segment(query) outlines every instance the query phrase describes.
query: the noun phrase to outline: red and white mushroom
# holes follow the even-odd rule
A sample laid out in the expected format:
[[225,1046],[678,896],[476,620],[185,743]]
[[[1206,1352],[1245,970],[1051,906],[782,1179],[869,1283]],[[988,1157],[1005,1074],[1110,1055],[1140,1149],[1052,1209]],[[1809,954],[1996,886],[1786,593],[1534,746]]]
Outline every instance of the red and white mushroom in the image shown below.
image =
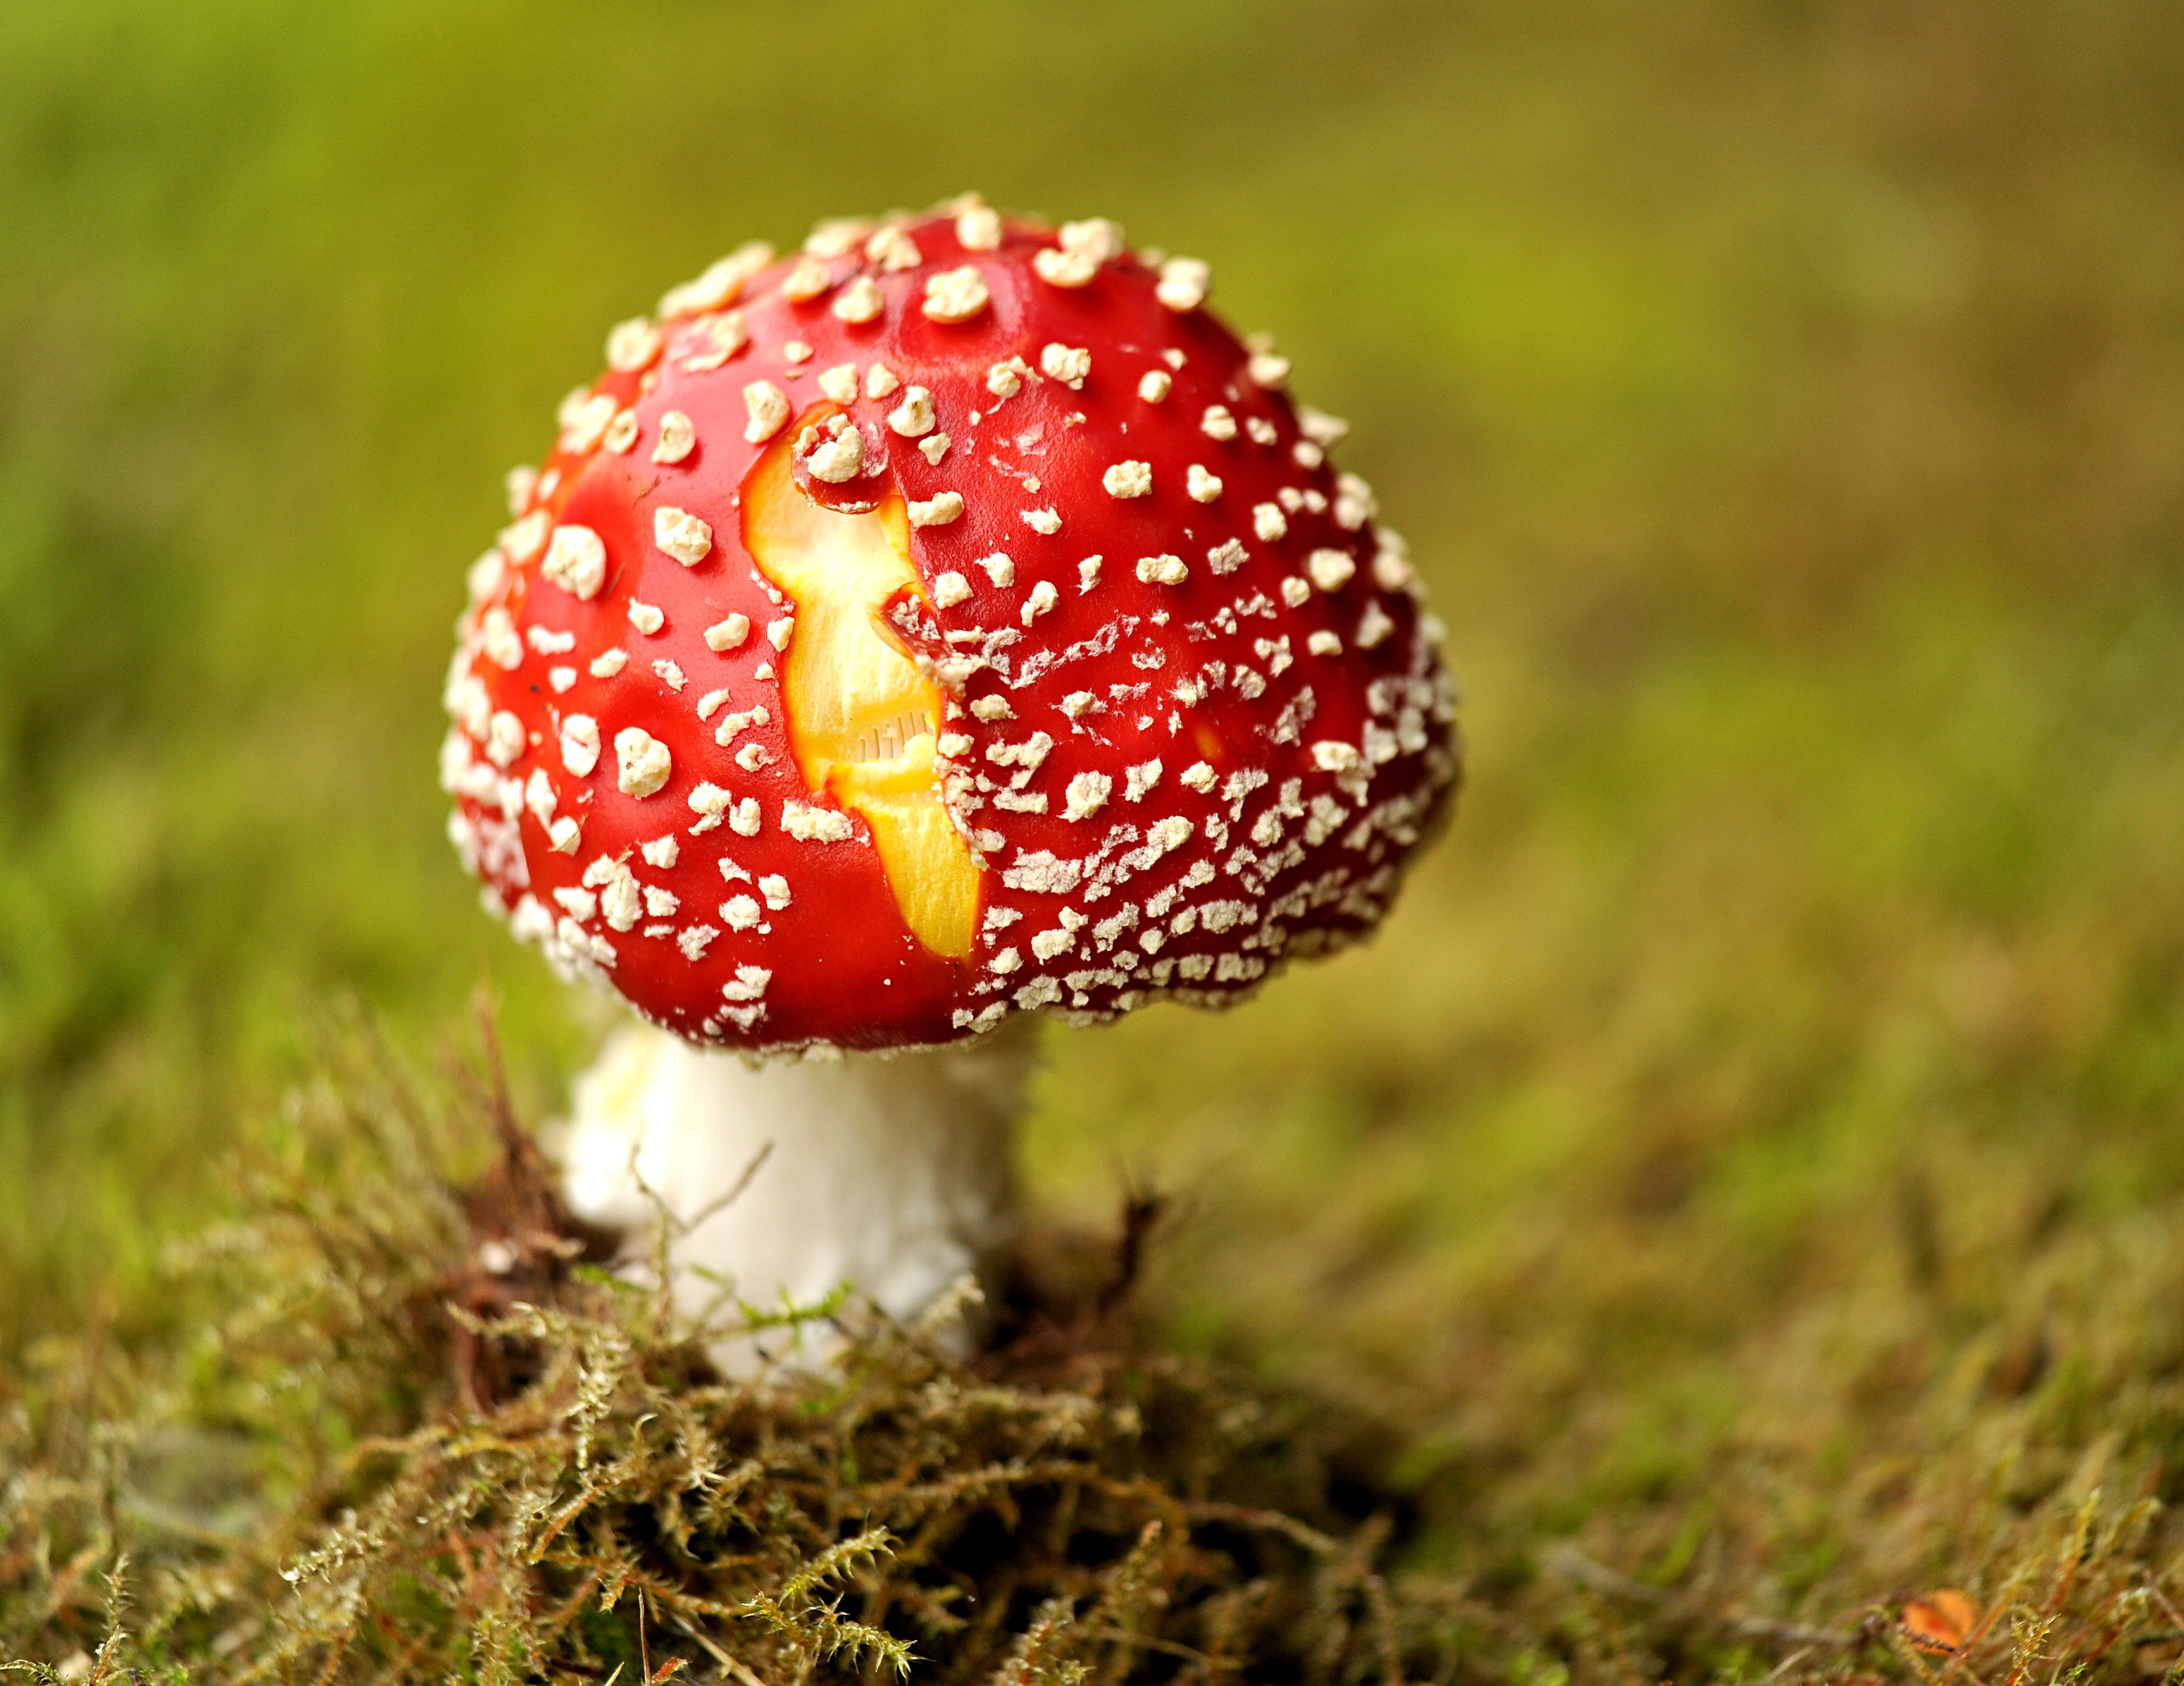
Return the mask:
[[[846,1277],[892,1311],[909,1310],[1006,1238],[1011,1211],[1005,1158],[1021,1075],[969,1105],[958,1053],[883,1064],[838,1055],[977,1048],[1012,1017],[1034,1010],[1091,1025],[1162,999],[1225,1006],[1288,960],[1369,931],[1458,782],[1454,695],[1401,541],[1377,523],[1371,490],[1328,460],[1342,425],[1290,402],[1285,362],[1211,314],[1205,265],[1130,251],[1105,220],[1039,227],[967,200],[919,218],[823,225],[793,258],[749,245],[610,335],[607,374],[568,398],[543,470],[510,476],[514,520],[471,573],[443,764],[454,842],[492,909],[567,976],[616,989],[663,1037],[626,1040],[580,1088],[571,1190],[581,1210],[633,1215],[629,1143],[671,1204],[702,1207],[770,1141],[775,1155],[749,1195],[686,1240],[687,1255],[736,1274],[747,1298],[817,1294]],[[698,1052],[807,1056],[791,1075]],[[827,1138],[833,1115],[861,1117],[854,1142]]]

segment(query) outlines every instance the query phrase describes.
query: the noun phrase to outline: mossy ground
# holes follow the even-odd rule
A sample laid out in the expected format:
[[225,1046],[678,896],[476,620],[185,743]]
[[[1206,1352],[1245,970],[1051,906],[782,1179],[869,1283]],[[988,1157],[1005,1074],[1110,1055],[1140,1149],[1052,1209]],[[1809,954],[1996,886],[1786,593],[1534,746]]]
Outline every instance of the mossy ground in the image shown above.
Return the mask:
[[[1169,1355],[1128,1327],[1121,1277],[1050,1244],[1043,1272],[1026,1260],[993,1349],[965,1363],[943,1351],[952,1301],[912,1327],[882,1324],[852,1302],[766,1312],[730,1304],[710,1326],[679,1326],[666,1294],[584,1260],[612,1253],[562,1219],[548,1168],[495,1092],[452,1127],[368,1055],[355,1052],[304,1095],[244,1170],[248,1190],[237,1220],[181,1241],[169,1263],[203,1330],[181,1349],[123,1355],[98,1340],[54,1343],[11,1391],[0,1433],[0,1652],[41,1678],[110,1678],[141,1668],[198,1679],[423,1680],[705,1677],[786,1683],[828,1669],[944,1680],[1386,1677],[1455,1635],[1383,1578],[1390,1512],[1344,1513],[1374,1485],[1357,1463],[1359,1427],[1265,1394],[1212,1362]],[[706,1335],[827,1321],[846,1338],[837,1370],[722,1377],[707,1359]],[[497,1156],[466,1188],[452,1180],[486,1141]]]
[[[358,1036],[242,1155],[235,1216],[176,1242],[164,1266],[189,1338],[125,1348],[103,1330],[36,1347],[0,1401],[0,1659],[41,1680],[365,1681],[717,1678],[781,1683],[827,1674],[999,1682],[1411,1681],[1785,1678],[2143,1679],[2184,1667],[2184,1541],[2166,1512],[2184,1399],[2184,1248],[2155,1227],[2053,1250],[1990,1320],[1956,1322],[1857,1300],[1773,1342],[1758,1416],[1780,1423],[1781,1442],[1724,1448],[1697,1484],[1602,1505],[1554,1532],[1518,1522],[1490,1434],[1419,1438],[1417,1424],[1268,1384],[1150,1338],[1131,1301],[1142,1207],[1109,1249],[1056,1233],[1027,1248],[991,1349],[954,1360],[929,1327],[887,1326],[850,1301],[767,1313],[729,1304],[709,1327],[681,1325],[658,1289],[604,1267],[612,1244],[566,1221],[545,1164],[493,1082],[436,1105]],[[847,1341],[838,1372],[721,1375],[705,1340],[783,1320],[831,1322]]]
[[[1405,1627],[1405,1664],[1524,1681],[1829,1669],[2040,1686],[2076,1667],[2160,1672],[2178,1598],[2168,1512],[2184,1430],[2184,36],[2173,3],[1841,0],[1280,0],[1151,5],[374,4],[86,0],[0,8],[0,1385],[10,1411],[3,1502],[58,1519],[0,1548],[11,1642],[50,1660],[97,1644],[108,1529],[131,1541],[132,1667],[185,1539],[143,1517],[209,1516],[242,1602],[276,1625],[303,1594],[268,1578],[393,1466],[343,1467],[360,1435],[429,1433],[456,1399],[445,1366],[365,1319],[332,1355],[260,1330],[222,1356],[203,1341],[254,1302],[248,1255],[177,1287],[173,1250],[209,1220],[266,1227],[264,1192],[234,1186],[238,1147],[310,1071],[314,1004],[354,993],[407,1058],[431,1056],[489,968],[524,1116],[548,1117],[601,1023],[476,915],[440,836],[435,700],[463,567],[496,525],[499,474],[538,452],[556,397],[597,369],[601,331],[741,238],[976,186],[1011,207],[1117,216],[1134,236],[1212,260],[1222,309],[1280,336],[1302,395],[1357,424],[1343,449],[1420,558],[1468,697],[1466,804],[1373,947],[1290,977],[1226,1018],[1152,1011],[1101,1035],[1053,1037],[1023,1168],[1047,1210],[1105,1224],[1130,1179],[1167,1194],[1125,1351],[1183,1353],[1173,1387],[1364,1433],[1279,1502],[1347,1550],[1384,1513],[1383,1571]],[[232,1468],[232,1477],[109,1511],[38,1483],[119,1467],[134,1425],[161,1425],[136,1473]],[[1953,1587],[1992,1626],[1964,1663],[1907,1655],[1888,1612]],[[455,1217],[409,1174],[348,1185],[325,1160],[330,1212],[399,1198]],[[264,1649],[211,1650],[214,1619],[169,1630],[202,1673]],[[642,1305],[584,1301],[655,1364]],[[67,1634],[31,1633],[50,1576],[69,1579]],[[1095,1455],[1163,1487],[1173,1472],[1119,1439]],[[792,1574],[787,1545],[735,1597]]]

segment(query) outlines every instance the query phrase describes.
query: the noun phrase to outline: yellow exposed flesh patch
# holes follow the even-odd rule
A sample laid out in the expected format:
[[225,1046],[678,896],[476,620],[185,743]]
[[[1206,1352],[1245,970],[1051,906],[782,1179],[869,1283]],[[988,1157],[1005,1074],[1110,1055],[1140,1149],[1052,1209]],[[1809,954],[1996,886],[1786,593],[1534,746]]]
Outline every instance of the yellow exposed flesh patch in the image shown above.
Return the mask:
[[753,470],[743,498],[745,546],[762,572],[796,603],[796,626],[782,667],[789,743],[806,785],[861,815],[870,826],[887,879],[907,926],[925,947],[943,957],[961,958],[971,950],[978,904],[980,871],[943,806],[933,765],[941,704],[940,693],[879,630],[882,606],[904,587],[923,593],[910,559],[906,516],[900,497],[891,497],[872,514],[846,515],[817,507],[794,486],[787,437]]

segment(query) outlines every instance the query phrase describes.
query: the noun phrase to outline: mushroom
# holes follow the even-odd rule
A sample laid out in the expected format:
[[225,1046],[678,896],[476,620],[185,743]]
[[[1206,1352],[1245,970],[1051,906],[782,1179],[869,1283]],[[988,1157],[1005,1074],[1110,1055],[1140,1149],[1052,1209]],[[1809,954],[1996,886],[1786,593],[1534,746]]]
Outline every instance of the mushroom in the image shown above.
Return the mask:
[[[1290,402],[1285,362],[1210,313],[1205,265],[1129,250],[1104,220],[1048,229],[963,200],[923,216],[822,226],[793,259],[749,245],[611,334],[606,375],[568,398],[543,470],[511,476],[512,522],[471,574],[442,762],[454,842],[490,910],[566,977],[619,992],[638,1015],[577,1084],[566,1174],[571,1205],[590,1219],[641,1223],[655,1194],[682,1222],[673,1251],[760,1304],[808,1303],[845,1282],[897,1316],[991,1265],[1016,1223],[1009,1132],[1023,1104],[1029,1014],[1094,1026],[1162,999],[1216,1008],[1244,999],[1286,961],[1369,932],[1459,782],[1454,694],[1401,539],[1377,524],[1370,488],[1328,461],[1342,425]],[[685,1270],[677,1292],[704,1300],[716,1288]]]

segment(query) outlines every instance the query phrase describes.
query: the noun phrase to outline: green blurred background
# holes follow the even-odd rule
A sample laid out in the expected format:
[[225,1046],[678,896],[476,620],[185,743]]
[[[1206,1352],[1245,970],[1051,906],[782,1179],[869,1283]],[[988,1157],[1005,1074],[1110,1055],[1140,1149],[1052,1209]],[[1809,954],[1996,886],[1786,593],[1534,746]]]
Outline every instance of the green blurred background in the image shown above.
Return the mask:
[[710,5],[17,2],[0,8],[0,1348],[106,1303],[136,1318],[161,1237],[218,1200],[223,1143],[306,1066],[319,1007],[350,993],[422,1061],[472,1041],[464,1004],[489,968],[521,1096],[543,1114],[604,1021],[482,916],[442,835],[437,695],[465,567],[501,520],[500,474],[544,448],[555,398],[597,369],[604,328],[749,236],[791,245],[817,215],[922,203],[972,186],[1011,209],[1118,219],[1136,239],[1208,259],[1230,319],[1279,332],[1303,397],[1355,422],[1345,451],[1422,560],[1466,692],[1472,777],[1461,814],[1372,948],[1290,976],[1223,1018],[1162,1009],[1096,1035],[1056,1032],[1026,1171],[1052,1205],[1100,1216],[1134,1175],[1178,1197],[1156,1285],[1177,1337],[1424,1411],[1449,1446],[1486,1461],[1550,1427],[1596,1449],[1568,1503],[1660,1490],[1756,1408],[1751,1357],[1858,1307],[1848,1374],[1913,1323],[1983,1328],[2043,1248],[2168,1223],[2184,1167],[2184,14],[2174,3],[1769,0]]

